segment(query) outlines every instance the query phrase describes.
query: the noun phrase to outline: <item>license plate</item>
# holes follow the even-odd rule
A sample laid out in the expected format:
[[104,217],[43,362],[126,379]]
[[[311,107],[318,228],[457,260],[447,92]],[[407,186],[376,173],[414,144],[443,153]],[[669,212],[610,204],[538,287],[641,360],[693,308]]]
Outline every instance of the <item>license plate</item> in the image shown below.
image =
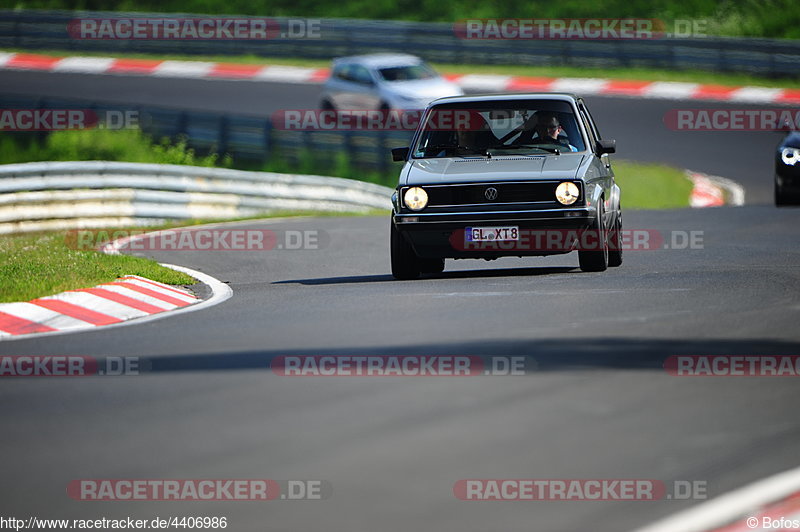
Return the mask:
[[501,226],[499,227],[467,227],[465,230],[465,241],[470,242],[501,241],[519,241],[519,228],[516,226]]

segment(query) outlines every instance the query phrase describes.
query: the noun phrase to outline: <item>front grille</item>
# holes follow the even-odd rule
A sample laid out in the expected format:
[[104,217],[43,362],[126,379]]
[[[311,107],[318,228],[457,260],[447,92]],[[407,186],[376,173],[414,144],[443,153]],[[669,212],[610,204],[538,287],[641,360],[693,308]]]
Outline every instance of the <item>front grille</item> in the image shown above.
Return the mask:
[[[433,207],[440,206],[469,205],[482,205],[520,203],[555,203],[555,189],[561,181],[538,181],[534,182],[493,183],[422,186],[428,194],[429,200],[428,205]],[[497,190],[497,197],[492,200],[487,199],[486,192],[489,187]],[[578,186],[582,193],[582,187],[580,183],[576,182]],[[577,204],[582,203],[582,197]]]

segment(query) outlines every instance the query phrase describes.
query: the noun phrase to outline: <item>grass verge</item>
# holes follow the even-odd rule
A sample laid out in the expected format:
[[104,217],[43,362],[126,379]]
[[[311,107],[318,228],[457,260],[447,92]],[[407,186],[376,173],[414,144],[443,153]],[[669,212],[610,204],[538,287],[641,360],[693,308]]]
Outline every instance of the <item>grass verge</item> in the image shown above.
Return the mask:
[[[744,85],[780,88],[800,88],[800,79],[774,79],[747,74],[721,73],[699,70],[676,71],[668,69],[634,68],[621,69],[566,66],[490,65],[473,65],[438,63],[432,63],[437,70],[446,74],[491,74],[536,77],[559,77],[598,78],[637,81],[669,81],[736,86]],[[167,55],[114,52],[71,52],[60,50],[37,50],[36,53],[57,56],[71,55],[160,60],[202,61],[230,63],[273,65],[282,65],[318,68],[328,67],[331,62],[326,60],[295,58],[273,58],[250,55],[231,56],[227,55],[212,55],[208,56],[172,54]],[[16,49],[3,49],[2,51],[26,53],[32,50]]]
[[101,283],[110,282],[123,275],[137,275],[168,284],[181,285],[194,284],[194,279],[187,275],[164,267],[149,259],[123,255],[107,255],[91,250],[76,250],[66,246],[66,232],[48,232],[0,237],[0,302],[27,301],[31,299],[55,294],[67,290],[90,287]]
[[621,190],[623,209],[660,209],[681,208],[689,206],[689,199],[693,186],[682,170],[662,164],[639,163],[621,160],[615,160],[613,164],[617,182]]

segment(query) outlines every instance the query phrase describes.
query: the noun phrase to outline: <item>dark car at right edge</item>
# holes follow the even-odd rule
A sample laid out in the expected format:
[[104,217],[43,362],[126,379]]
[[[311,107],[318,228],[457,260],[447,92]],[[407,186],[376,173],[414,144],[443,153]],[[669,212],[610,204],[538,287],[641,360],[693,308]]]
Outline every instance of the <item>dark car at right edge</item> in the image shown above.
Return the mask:
[[779,143],[775,156],[774,199],[777,206],[800,204],[800,132],[791,132]]

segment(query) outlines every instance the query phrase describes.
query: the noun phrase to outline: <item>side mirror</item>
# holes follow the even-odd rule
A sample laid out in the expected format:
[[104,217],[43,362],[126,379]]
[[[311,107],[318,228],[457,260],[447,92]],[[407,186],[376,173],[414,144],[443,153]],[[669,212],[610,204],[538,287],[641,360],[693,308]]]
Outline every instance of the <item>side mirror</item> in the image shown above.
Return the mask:
[[391,149],[392,159],[394,161],[405,161],[408,157],[410,149],[409,147],[399,147]]
[[598,155],[608,154],[616,152],[616,141],[612,139],[608,140],[598,140],[596,143],[595,150]]

